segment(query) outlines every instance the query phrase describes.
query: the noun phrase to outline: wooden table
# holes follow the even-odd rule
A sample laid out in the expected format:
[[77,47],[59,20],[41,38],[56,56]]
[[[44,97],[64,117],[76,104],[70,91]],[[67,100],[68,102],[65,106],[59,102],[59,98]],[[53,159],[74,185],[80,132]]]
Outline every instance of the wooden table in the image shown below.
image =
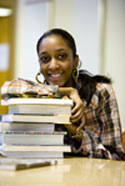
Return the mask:
[[17,171],[0,171],[0,186],[125,186],[125,162],[123,161],[105,160],[99,159],[77,158],[67,158],[65,159],[59,159],[57,165],[45,167],[29,169],[25,170]]

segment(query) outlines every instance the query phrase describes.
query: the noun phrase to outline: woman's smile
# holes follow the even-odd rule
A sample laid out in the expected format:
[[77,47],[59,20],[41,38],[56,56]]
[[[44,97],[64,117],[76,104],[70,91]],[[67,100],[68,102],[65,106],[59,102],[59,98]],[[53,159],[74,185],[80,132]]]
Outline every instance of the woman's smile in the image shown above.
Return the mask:
[[63,72],[59,73],[48,73],[49,77],[53,79],[60,79],[62,77],[63,73]]
[[56,73],[58,74],[52,73],[48,73],[48,79],[50,83],[50,84],[59,85],[63,80],[64,82],[64,73],[63,72],[61,73]]

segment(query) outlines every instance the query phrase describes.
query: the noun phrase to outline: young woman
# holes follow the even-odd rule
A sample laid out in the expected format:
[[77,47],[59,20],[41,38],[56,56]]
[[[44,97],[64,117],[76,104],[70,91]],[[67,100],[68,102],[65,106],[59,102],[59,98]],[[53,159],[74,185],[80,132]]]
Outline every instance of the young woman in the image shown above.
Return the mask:
[[71,145],[73,153],[84,156],[100,158],[113,159],[124,159],[124,155],[121,140],[121,128],[118,107],[114,91],[111,85],[111,81],[109,78],[102,76],[93,76],[88,72],[84,70],[78,70],[79,61],[79,57],[77,54],[75,42],[73,38],[67,31],[60,29],[52,29],[42,35],[38,41],[37,46],[37,51],[39,59],[40,67],[40,73],[45,77],[45,83],[52,85],[58,85],[60,94],[66,98],[72,99],[74,103],[74,107],[72,109],[72,114],[71,119],[72,125],[69,126],[65,125],[65,129],[69,132],[65,139],[66,143]]

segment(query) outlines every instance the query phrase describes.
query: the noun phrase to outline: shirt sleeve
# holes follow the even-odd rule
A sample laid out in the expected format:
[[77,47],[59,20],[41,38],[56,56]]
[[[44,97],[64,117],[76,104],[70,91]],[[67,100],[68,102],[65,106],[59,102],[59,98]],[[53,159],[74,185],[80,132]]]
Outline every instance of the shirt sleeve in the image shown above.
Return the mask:
[[117,101],[116,98],[115,93],[111,85],[107,84],[103,84],[103,85],[99,90],[98,99],[99,97],[98,105],[98,109],[91,108],[89,111],[88,116],[88,121],[85,125],[82,131],[82,139],[81,144],[78,149],[77,147],[76,153],[81,153],[85,156],[100,158],[115,159],[122,159],[122,158],[123,150],[121,139],[121,128],[120,119]]
[[103,92],[102,90],[102,97],[101,104],[102,106],[100,110],[100,114],[101,130],[101,134],[100,136],[101,142],[105,149],[106,150],[109,152],[113,160],[114,159],[118,159],[115,157],[121,155],[119,154],[124,152],[123,151],[121,133],[121,126],[119,112],[118,106],[115,93],[113,87],[110,85],[105,84],[105,88]]

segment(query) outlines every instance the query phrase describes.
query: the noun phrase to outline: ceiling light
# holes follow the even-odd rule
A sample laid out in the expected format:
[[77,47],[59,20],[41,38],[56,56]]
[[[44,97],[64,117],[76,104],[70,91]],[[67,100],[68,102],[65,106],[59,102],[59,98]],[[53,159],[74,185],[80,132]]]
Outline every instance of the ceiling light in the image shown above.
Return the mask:
[[4,17],[9,16],[12,14],[12,9],[4,8],[0,8],[0,17]]

